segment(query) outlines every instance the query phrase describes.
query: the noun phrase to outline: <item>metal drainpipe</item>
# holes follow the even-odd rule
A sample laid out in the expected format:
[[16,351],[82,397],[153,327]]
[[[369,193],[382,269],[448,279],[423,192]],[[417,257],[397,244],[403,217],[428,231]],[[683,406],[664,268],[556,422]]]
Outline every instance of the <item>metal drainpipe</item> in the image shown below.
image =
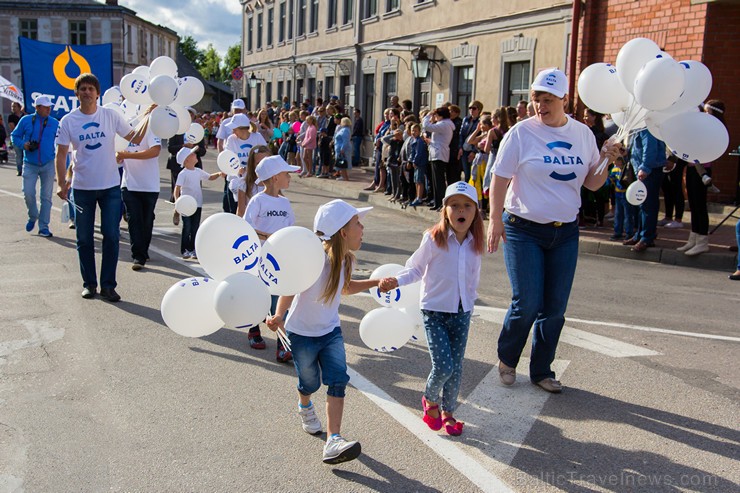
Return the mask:
[[576,82],[575,76],[577,64],[577,57],[579,38],[579,28],[581,12],[581,0],[574,0],[573,7],[571,34],[570,59],[569,70],[569,113],[572,114],[575,109],[574,101],[574,97]]

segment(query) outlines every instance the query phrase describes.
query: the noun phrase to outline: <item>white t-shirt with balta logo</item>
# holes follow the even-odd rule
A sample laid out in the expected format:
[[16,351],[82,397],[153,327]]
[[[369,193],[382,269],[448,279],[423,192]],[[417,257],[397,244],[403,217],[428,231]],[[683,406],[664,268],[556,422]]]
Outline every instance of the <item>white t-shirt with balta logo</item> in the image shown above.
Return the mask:
[[253,196],[250,200],[246,208],[244,219],[257,231],[271,234],[281,229],[295,224],[295,216],[289,201],[287,198],[282,196],[274,197],[262,191]]
[[71,146],[74,151],[72,155],[74,163],[72,185],[73,189],[88,190],[104,190],[120,184],[120,177],[115,156],[115,134],[124,137],[133,130],[122,116],[113,110],[99,106],[94,114],[88,115],[81,112],[79,108],[66,115],[61,119],[57,141],[59,145]]
[[505,209],[513,214],[536,223],[571,222],[576,219],[581,204],[580,191],[587,176],[599,163],[599,152],[593,132],[585,125],[567,117],[567,123],[560,127],[551,127],[542,123],[536,118],[530,118],[515,125],[506,133],[501,143],[492,171],[497,176],[512,179],[505,198]]
[[[122,188],[126,188],[130,191],[143,192],[160,192],[160,179],[158,157],[154,157],[147,159],[124,159],[123,166],[124,170],[121,184]],[[146,133],[140,144],[130,143],[126,150],[128,152],[134,152],[145,151],[156,146],[161,146],[161,139],[153,134],[150,127]]]

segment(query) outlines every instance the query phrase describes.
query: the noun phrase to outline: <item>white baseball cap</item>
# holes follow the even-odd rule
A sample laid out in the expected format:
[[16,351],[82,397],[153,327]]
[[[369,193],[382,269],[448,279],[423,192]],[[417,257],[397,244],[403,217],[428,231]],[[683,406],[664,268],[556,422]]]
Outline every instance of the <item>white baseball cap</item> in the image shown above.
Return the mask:
[[539,72],[531,86],[531,90],[547,92],[554,95],[559,98],[563,98],[568,92],[568,83],[566,75],[560,70],[556,68],[550,68]]
[[231,118],[229,122],[224,125],[227,129],[232,130],[242,127],[251,127],[251,121],[246,115],[242,114],[236,114]]
[[192,148],[182,147],[178,152],[176,156],[176,160],[178,164],[182,167],[186,159],[189,155],[197,151],[197,146],[193,146]]
[[50,107],[52,106],[51,101],[48,96],[43,95],[41,95],[36,98],[34,105],[36,107],[41,106],[46,107]]
[[241,99],[234,99],[231,105],[231,109],[238,109],[242,110],[246,109],[245,102]]
[[469,184],[463,181],[459,181],[448,186],[446,189],[445,195],[443,200],[443,204],[446,204],[447,200],[452,197],[458,195],[462,195],[467,197],[477,204],[478,200],[478,197],[476,188]]
[[314,220],[314,232],[321,232],[320,240],[328,240],[343,227],[357,214],[361,220],[373,207],[356,208],[340,199],[336,199],[319,207]]
[[302,169],[298,166],[289,165],[282,157],[278,155],[270,156],[263,159],[257,166],[255,170],[258,177],[254,184],[259,184],[280,173],[285,171],[288,172],[296,172]]

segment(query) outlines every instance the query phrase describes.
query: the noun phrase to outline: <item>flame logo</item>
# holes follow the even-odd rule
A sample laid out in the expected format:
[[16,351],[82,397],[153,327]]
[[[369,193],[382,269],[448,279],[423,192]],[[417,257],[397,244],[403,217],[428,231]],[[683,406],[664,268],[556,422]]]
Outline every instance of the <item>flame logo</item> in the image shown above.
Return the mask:
[[56,79],[59,84],[66,89],[73,90],[74,88],[75,77],[69,77],[67,74],[66,69],[71,61],[76,65],[79,71],[79,74],[91,72],[90,66],[87,60],[82,56],[70,48],[70,45],[66,45],[64,51],[57,56],[53,63],[53,72]]

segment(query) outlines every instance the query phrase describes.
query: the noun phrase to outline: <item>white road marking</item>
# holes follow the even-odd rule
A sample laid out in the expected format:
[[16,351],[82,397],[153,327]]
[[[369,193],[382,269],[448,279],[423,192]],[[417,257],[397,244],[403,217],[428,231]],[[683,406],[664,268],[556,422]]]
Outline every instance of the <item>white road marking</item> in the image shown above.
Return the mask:
[[5,364],[5,358],[16,351],[32,347],[39,347],[64,338],[65,329],[52,327],[47,322],[32,320],[21,320],[20,323],[25,326],[30,335],[28,339],[0,342],[0,365]]
[[570,327],[565,326],[560,337],[560,341],[571,345],[617,358],[648,356],[653,356],[660,355],[661,353],[645,348],[627,343],[617,340]]

